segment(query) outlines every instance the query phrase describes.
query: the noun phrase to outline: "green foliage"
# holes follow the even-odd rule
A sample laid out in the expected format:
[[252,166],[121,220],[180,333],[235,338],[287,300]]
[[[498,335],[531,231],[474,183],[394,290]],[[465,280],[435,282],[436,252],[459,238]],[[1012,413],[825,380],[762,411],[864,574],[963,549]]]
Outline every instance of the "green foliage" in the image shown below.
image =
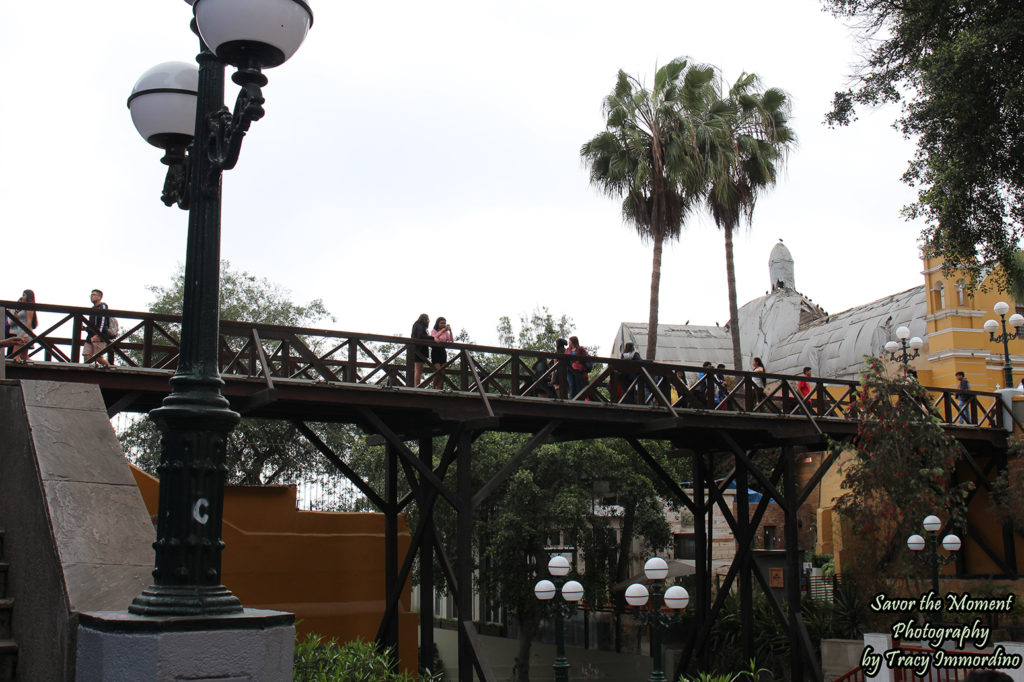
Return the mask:
[[964,269],[976,285],[997,264],[998,280],[1023,281],[1021,263],[1015,258],[1024,229],[1024,85],[1024,3],[987,0],[923,0],[911,3],[895,3],[888,0],[823,0],[824,6],[836,16],[850,20],[863,41],[865,57],[852,89],[836,93],[833,109],[826,119],[832,125],[846,125],[856,119],[856,107],[898,102],[902,106],[896,125],[918,147],[903,180],[918,189],[917,201],[904,209],[908,218],[922,218],[928,221],[922,237],[929,251],[944,258],[946,267]]
[[429,672],[417,675],[397,671],[397,665],[392,661],[393,653],[390,649],[380,650],[376,644],[362,641],[358,639],[340,644],[332,640],[326,641],[319,635],[311,633],[304,639],[296,643],[294,654],[293,681],[298,682],[433,682],[442,678]]
[[[228,483],[243,485],[264,485],[302,481],[318,481],[326,485],[338,484],[338,476],[332,465],[302,436],[292,422],[264,419],[245,419],[228,435],[225,462]],[[148,417],[130,424],[119,436],[122,448],[132,463],[154,476],[160,460],[160,433]],[[350,426],[333,424],[309,424],[337,452],[370,460],[361,454],[366,448],[361,437]]]
[[[478,550],[483,569],[479,576],[481,593],[521,617],[537,617],[537,601],[532,592],[535,581],[547,576],[545,547],[561,545],[579,548],[587,563],[577,578],[584,584],[586,602],[601,604],[611,601],[610,585],[628,576],[619,576],[619,563],[624,551],[628,559],[632,537],[644,538],[644,553],[667,547],[671,539],[663,511],[660,490],[640,468],[631,449],[621,441],[601,440],[541,446],[479,509],[477,530]],[[474,443],[474,477],[484,481],[495,475],[525,439],[509,434],[485,434]],[[671,471],[671,463],[652,443],[651,449]],[[621,543],[616,543],[613,525],[620,525],[624,537]],[[599,499],[604,489],[615,498]]]
[[[797,140],[790,124],[790,104],[788,94],[776,88],[761,90],[760,78],[755,74],[743,73],[727,91],[720,92],[709,113],[716,124],[701,150],[707,171],[706,205],[717,226],[724,231],[730,319],[738,320],[738,309],[733,252],[733,233],[744,219],[749,226],[758,197],[775,184],[781,166],[789,149]],[[743,368],[739,324],[731,324],[730,328],[732,340],[734,368]]]
[[747,679],[756,682],[761,679],[762,674],[769,674],[772,672],[765,668],[758,668],[754,659],[748,663],[748,668],[731,674],[727,673],[713,674],[715,673],[699,673],[694,677],[690,677],[683,675],[679,677],[679,682],[739,682],[740,680]]
[[[312,326],[322,320],[333,320],[320,298],[303,304],[298,304],[291,300],[289,290],[265,278],[259,278],[247,272],[233,269],[229,261],[223,260],[221,264],[220,287],[220,319],[254,322],[287,326]],[[184,267],[180,266],[169,285],[163,287],[154,285],[146,287],[155,297],[150,306],[150,312],[181,315],[184,281]]]
[[[704,201],[715,221],[725,231],[731,317],[736,318],[736,298],[731,235],[745,217],[749,224],[758,195],[773,184],[788,148],[796,141],[789,123],[789,97],[782,90],[771,88],[762,91],[758,76],[744,72],[726,91],[717,79],[714,67],[689,64],[685,58],[677,58],[657,71],[653,88],[648,90],[638,79],[620,71],[613,92],[605,100],[606,129],[582,146],[581,155],[590,172],[590,181],[609,196],[622,199],[623,220],[636,228],[641,238],[654,243],[647,357],[653,360],[656,344],[662,243],[679,237],[685,217]],[[741,367],[738,327],[733,325],[734,362]]]
[[1006,468],[1000,472],[993,484],[992,492],[995,510],[1000,517],[1011,524],[1020,532],[1024,532],[1024,441],[1015,438],[1010,441],[1009,454],[1010,458]]
[[[785,679],[790,647],[789,636],[783,625],[778,622],[766,596],[762,594],[754,594],[753,609],[754,659],[772,670],[775,679]],[[727,671],[735,668],[735,652],[742,649],[742,620],[741,601],[738,591],[733,591],[727,596],[719,615],[712,627],[709,638],[712,654],[712,669],[718,671]]]
[[580,154],[590,173],[590,181],[609,197],[622,198],[623,220],[634,227],[642,239],[654,244],[647,358],[654,359],[657,338],[658,294],[663,243],[678,238],[684,219],[696,204],[703,190],[701,159],[694,144],[706,136],[703,115],[714,95],[711,86],[714,74],[712,67],[689,65],[685,58],[677,58],[656,71],[654,87],[650,90],[636,78],[620,70],[613,91],[604,101],[605,130],[583,145]]
[[499,344],[504,347],[554,352],[556,339],[560,338],[567,339],[573,332],[573,322],[571,318],[563,314],[556,320],[546,307],[537,307],[530,315],[521,317],[519,333],[514,332],[510,316],[503,316],[499,319],[498,330]]
[[801,611],[811,640],[818,649],[822,639],[837,638],[855,639],[860,637],[865,630],[870,614],[868,600],[864,590],[858,588],[856,580],[846,579],[838,584],[832,596],[832,600],[819,600],[806,597],[801,601]]
[[845,493],[835,504],[846,528],[851,529],[857,550],[855,557],[863,574],[905,570],[906,552],[901,551],[905,538],[915,532],[927,514],[937,514],[957,525],[963,521],[966,497],[972,488],[970,483],[953,484],[955,463],[959,455],[959,444],[943,430],[939,417],[928,408],[930,396],[917,381],[888,376],[880,359],[867,360],[856,408],[861,415],[855,445],[856,457],[843,467]]
[[[318,481],[328,486],[341,487],[338,476],[326,459],[300,435],[293,423],[277,420],[243,419],[228,437],[225,465],[229,483],[251,485],[302,481]],[[221,263],[221,318],[294,326],[311,326],[329,316],[320,299],[303,304],[292,302],[288,291],[268,280],[232,268],[228,261]],[[160,459],[160,433],[148,417],[133,422],[119,436],[123,450],[132,462],[154,476]],[[151,312],[180,315],[182,301],[184,272],[182,267],[167,287],[149,286],[155,298],[150,307]],[[360,453],[364,448],[362,439],[351,427],[325,424],[312,426],[337,453]]]

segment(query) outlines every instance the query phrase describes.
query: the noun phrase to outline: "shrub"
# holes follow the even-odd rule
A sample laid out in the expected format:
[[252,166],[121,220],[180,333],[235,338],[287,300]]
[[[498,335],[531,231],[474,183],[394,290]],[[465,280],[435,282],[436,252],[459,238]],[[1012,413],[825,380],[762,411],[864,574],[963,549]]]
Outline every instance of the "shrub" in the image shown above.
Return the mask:
[[293,681],[298,682],[433,682],[441,678],[428,671],[418,676],[396,670],[397,666],[393,659],[391,649],[380,649],[375,643],[367,642],[358,639],[340,644],[332,640],[324,640],[322,636],[312,633],[296,644],[294,656]]

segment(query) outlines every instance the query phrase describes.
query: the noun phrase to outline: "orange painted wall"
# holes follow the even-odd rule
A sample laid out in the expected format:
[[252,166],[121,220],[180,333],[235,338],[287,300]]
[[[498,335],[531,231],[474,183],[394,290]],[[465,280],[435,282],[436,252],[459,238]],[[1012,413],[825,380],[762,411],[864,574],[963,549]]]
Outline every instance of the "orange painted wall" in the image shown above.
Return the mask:
[[[354,639],[373,640],[384,612],[385,594],[384,561],[384,518],[382,514],[297,511],[295,488],[288,486],[226,486],[222,536],[226,545],[222,560],[223,582],[247,607],[273,609],[295,613],[299,638],[312,631],[341,642]],[[411,612],[408,583],[401,601],[399,621],[399,656],[407,669],[415,670],[417,663],[417,615]],[[133,467],[134,475],[150,515],[157,514],[158,480]],[[405,517],[399,517],[399,555],[403,557],[411,542]]]

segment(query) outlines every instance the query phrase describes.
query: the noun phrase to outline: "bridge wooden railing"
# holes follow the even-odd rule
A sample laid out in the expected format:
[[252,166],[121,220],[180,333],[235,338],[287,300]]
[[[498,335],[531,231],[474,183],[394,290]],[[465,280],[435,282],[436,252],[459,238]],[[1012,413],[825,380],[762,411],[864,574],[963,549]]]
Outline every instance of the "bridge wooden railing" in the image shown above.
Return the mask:
[[[261,378],[272,389],[274,382],[291,380],[428,389],[438,380],[442,390],[478,394],[486,405],[492,398],[525,397],[656,407],[674,415],[681,410],[714,410],[815,419],[858,419],[861,387],[858,381],[727,370],[708,370],[695,366],[588,356],[591,370],[579,378],[581,389],[574,395],[569,395],[571,364],[577,357],[547,352],[455,343],[445,344],[448,360],[438,371],[426,365],[419,385],[412,387],[414,347],[434,344],[402,337],[223,320],[220,326],[220,370],[223,375]],[[111,309],[107,312],[119,320],[119,333],[102,352],[119,366],[174,371],[178,361],[180,318],[172,315]],[[94,359],[84,356],[84,340],[98,331],[89,324],[92,308],[37,304],[23,306],[42,314],[37,329],[23,330],[13,311],[23,304],[0,300],[12,333],[30,337],[29,360],[59,363],[86,363]],[[928,388],[929,404],[921,406],[946,424],[964,423],[982,428],[1002,429],[1004,414],[998,394],[974,390],[959,402],[956,388]],[[803,396],[798,382],[807,381],[811,390]]]

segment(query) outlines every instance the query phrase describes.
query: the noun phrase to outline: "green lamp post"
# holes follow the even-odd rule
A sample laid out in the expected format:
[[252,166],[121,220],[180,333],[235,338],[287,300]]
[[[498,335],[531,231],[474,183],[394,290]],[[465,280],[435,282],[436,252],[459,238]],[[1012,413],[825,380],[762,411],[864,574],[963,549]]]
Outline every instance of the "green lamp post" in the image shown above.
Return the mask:
[[[1003,344],[1004,370],[1004,388],[1010,389],[1014,387],[1011,359],[1009,354],[1008,341],[1019,338],[1022,334],[1021,327],[1024,326],[1024,316],[1015,313],[1007,320],[1006,316],[1009,311],[1009,305],[1003,301],[999,301],[993,307],[994,312],[1000,316],[1000,322],[990,318],[984,324],[984,329],[990,333],[990,341]],[[1007,321],[1017,331],[1012,333],[1007,331]],[[1001,329],[1001,333],[997,334]]]
[[[634,583],[627,587],[625,598],[628,604],[636,609],[640,619],[650,624],[651,632],[652,671],[647,682],[666,682],[662,659],[661,632],[677,617],[662,612],[662,604],[670,610],[682,612],[689,602],[688,592],[681,586],[672,586],[662,592],[663,582],[668,574],[668,563],[659,557],[654,557],[645,562],[644,574],[651,583],[651,590],[639,583]],[[651,605],[645,610],[640,610],[649,600]]]
[[[162,200],[189,211],[180,348],[177,370],[170,382],[171,392],[160,407],[149,413],[163,433],[155,557],[154,584],[137,597],[128,609],[134,614],[152,616],[198,616],[241,612],[241,602],[221,583],[222,521],[226,437],[240,419],[221,392],[218,358],[221,174],[237,163],[242,140],[251,123],[264,115],[261,87],[268,82],[261,69],[277,66],[287,60],[302,43],[312,23],[312,11],[303,0],[186,0],[193,10],[192,28],[200,37],[199,67],[172,61],[150,69],[138,80],[128,101],[134,125],[145,140],[165,151],[163,163],[168,166]],[[241,87],[233,112],[224,107],[224,71],[228,63],[238,69],[231,79]]]
[[[569,664],[566,656],[564,638],[564,618],[574,610],[575,606],[583,597],[583,586],[576,580],[565,581],[564,577],[570,572],[570,563],[564,556],[556,555],[549,560],[548,569],[554,580],[541,579],[535,586],[534,591],[536,597],[542,601],[552,601],[554,616],[556,643],[556,657],[553,667],[555,682],[569,682]],[[557,592],[561,592],[562,602],[553,601]]]
[[[922,522],[928,536],[927,540],[919,534],[915,534],[908,537],[906,543],[909,549],[913,552],[912,558],[928,567],[932,584],[932,590],[936,598],[941,600],[942,596],[939,591],[939,567],[956,559],[954,553],[960,550],[962,543],[960,537],[954,534],[948,534],[941,540],[941,546],[949,552],[947,556],[940,555],[938,550],[939,546],[938,533],[942,526],[941,520],[935,515],[929,515]],[[923,555],[918,554],[927,547],[927,552]]]

